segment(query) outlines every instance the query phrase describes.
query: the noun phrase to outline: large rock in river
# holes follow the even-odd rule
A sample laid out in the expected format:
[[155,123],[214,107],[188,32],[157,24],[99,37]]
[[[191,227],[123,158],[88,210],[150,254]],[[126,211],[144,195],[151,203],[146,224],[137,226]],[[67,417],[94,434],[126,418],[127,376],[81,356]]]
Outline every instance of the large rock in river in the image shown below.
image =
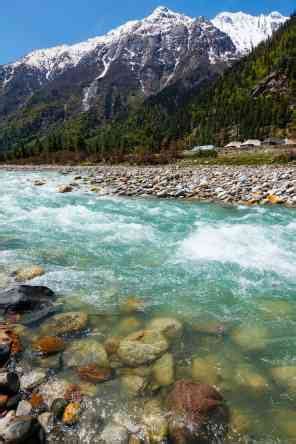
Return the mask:
[[41,276],[45,274],[45,272],[43,268],[39,266],[30,266],[32,267],[28,267],[16,270],[16,272],[14,273],[16,281],[21,282],[23,282],[34,279]]
[[55,299],[55,295],[53,291],[46,287],[36,286],[20,285],[20,286],[4,291],[0,291],[0,309],[7,310],[12,310],[16,312],[21,312],[34,309],[37,306],[44,302],[50,302]]
[[0,291],[0,309],[4,312],[12,312],[22,314],[21,321],[23,323],[28,324],[40,321],[49,315],[54,313],[55,309],[53,303],[56,297],[54,292],[46,287],[40,286],[36,286],[20,285],[22,286],[15,287],[5,291]]
[[1,442],[13,444],[21,443],[30,442],[38,444],[40,441],[38,430],[39,431],[40,427],[37,422],[33,417],[29,416],[24,416],[16,417],[14,412],[10,411],[5,417],[0,419],[0,432]]
[[221,442],[227,430],[227,426],[229,419],[229,412],[223,401],[222,397],[216,389],[206,384],[196,384],[186,380],[182,380],[175,383],[174,387],[168,397],[167,402],[170,411],[169,420],[169,432],[171,440],[175,444],[184,444]]
[[159,359],[155,362],[152,368],[152,371],[153,377],[156,383],[160,386],[167,386],[171,385],[174,381],[174,359],[172,354],[168,353],[166,353]]
[[87,338],[72,343],[66,350],[63,357],[64,365],[67,367],[83,367],[94,364],[102,368],[109,368],[109,362],[107,353],[103,345],[94,339]]
[[42,334],[47,335],[64,335],[76,333],[82,331],[87,328],[88,320],[88,315],[83,312],[70,312],[58,314],[52,317],[47,323],[43,325],[41,330]]
[[120,343],[117,353],[121,361],[128,365],[136,367],[154,361],[159,357],[166,352],[169,346],[165,337],[158,331],[142,330],[125,337]]

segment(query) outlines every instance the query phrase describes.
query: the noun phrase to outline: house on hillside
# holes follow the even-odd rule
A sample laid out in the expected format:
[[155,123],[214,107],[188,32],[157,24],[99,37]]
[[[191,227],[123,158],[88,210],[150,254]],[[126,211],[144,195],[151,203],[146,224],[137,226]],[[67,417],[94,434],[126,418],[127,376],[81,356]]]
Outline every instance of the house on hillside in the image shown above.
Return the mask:
[[284,145],[286,140],[278,138],[274,137],[270,137],[266,139],[265,139],[263,143],[264,145],[275,146]]
[[224,147],[224,148],[233,149],[237,149],[241,148],[242,142],[238,141],[233,141],[229,143],[225,146]]
[[241,148],[254,148],[261,147],[261,141],[257,139],[251,139],[247,140],[241,144]]

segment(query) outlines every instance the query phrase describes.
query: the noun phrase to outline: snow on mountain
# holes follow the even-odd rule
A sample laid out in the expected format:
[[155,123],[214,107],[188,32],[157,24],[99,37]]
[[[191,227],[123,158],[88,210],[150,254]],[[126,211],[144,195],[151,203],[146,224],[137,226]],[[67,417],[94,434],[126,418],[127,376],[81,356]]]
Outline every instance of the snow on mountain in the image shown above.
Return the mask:
[[253,16],[242,12],[233,13],[227,12],[222,12],[215,17],[212,21],[215,27],[216,27],[230,36],[236,47],[238,52],[243,55],[249,52],[260,43],[272,35],[272,33],[278,29],[289,18],[282,15],[278,12],[273,12],[268,15]]
[[[63,45],[47,49],[39,49],[30,53],[14,63],[6,66],[10,72],[22,64],[38,70],[45,74],[46,80],[58,73],[62,72],[65,68],[78,66],[81,60],[99,48],[103,54],[105,48],[119,42],[128,36],[142,36],[142,38],[168,34],[174,29],[182,26],[188,36],[188,46],[190,46],[190,38],[194,24],[197,19],[205,31],[213,32],[210,22],[202,18],[196,19],[172,11],[165,7],[160,6],[153,11],[151,15],[142,20],[130,21],[102,36],[92,38],[86,41],[72,45]],[[240,12],[236,13],[222,12],[212,20],[212,24],[231,38],[239,53],[244,54],[250,50],[272,34],[287,18],[276,12],[267,15],[253,16]],[[107,73],[109,61],[104,58],[101,79]],[[214,50],[210,47],[210,56],[213,63],[218,58]]]
[[[77,113],[98,106],[102,111],[102,119],[109,119],[116,114],[116,110],[123,109],[128,105],[130,95],[150,96],[159,92],[169,85],[177,84],[189,89],[220,73],[235,60],[271,34],[286,18],[277,13],[273,13],[267,16],[254,17],[241,13],[220,13],[212,22],[203,17],[192,18],[161,6],[157,8],[147,17],[141,20],[130,21],[102,36],[92,38],[84,42],[71,45],[63,45],[47,49],[37,49],[14,63],[0,66],[0,115],[6,116],[27,105],[28,101],[38,91],[43,90],[46,96],[55,98],[55,94],[59,95],[61,103],[70,104],[68,108]],[[72,100],[75,93],[76,101]]]
[[93,38],[86,41],[72,45],[63,45],[47,49],[41,49],[34,51],[12,64],[8,65],[15,67],[24,64],[47,72],[49,78],[52,72],[62,70],[68,66],[77,66],[82,59],[97,48],[113,44],[117,42],[128,35],[141,35],[144,37],[167,33],[173,28],[182,25],[188,28],[194,21],[194,19],[172,11],[165,7],[157,7],[150,16],[142,20],[130,21],[109,32],[105,35]]

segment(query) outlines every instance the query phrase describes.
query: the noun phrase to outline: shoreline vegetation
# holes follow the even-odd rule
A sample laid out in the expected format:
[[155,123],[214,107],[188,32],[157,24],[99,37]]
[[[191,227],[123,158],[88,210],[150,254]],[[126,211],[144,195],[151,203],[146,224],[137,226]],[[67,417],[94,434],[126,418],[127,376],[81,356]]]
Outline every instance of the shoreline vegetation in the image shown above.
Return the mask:
[[266,146],[258,148],[231,149],[214,147],[211,151],[197,152],[185,150],[181,144],[173,144],[165,147],[160,152],[150,152],[145,149],[137,149],[132,153],[126,154],[119,149],[103,154],[92,154],[82,150],[69,150],[43,151],[36,155],[32,155],[11,157],[0,154],[0,167],[4,165],[67,165],[71,166],[78,165],[129,165],[147,166],[176,164],[197,166],[202,165],[283,165],[287,164],[292,165],[296,165],[296,144],[289,147],[283,145],[275,148]]
[[[296,207],[296,170],[295,166],[279,165],[245,166],[221,165],[177,164],[157,166],[96,165],[98,166],[83,165],[70,166],[52,165],[0,165],[0,170],[13,171],[35,172],[58,171],[64,176],[69,175],[69,181],[56,189],[58,193],[74,193],[80,190],[95,193],[99,196],[111,196],[192,200],[228,204],[257,205],[283,205],[289,207]],[[34,181],[35,187],[41,187],[50,182],[49,176]]]

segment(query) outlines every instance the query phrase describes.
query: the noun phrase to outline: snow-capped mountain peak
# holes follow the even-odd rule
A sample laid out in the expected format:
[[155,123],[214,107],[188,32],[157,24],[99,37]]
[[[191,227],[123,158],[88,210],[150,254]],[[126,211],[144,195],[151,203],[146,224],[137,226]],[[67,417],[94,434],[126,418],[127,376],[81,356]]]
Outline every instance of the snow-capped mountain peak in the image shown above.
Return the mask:
[[[148,97],[173,84],[189,89],[197,86],[220,73],[236,59],[266,38],[287,19],[275,11],[267,16],[254,17],[243,13],[221,13],[212,21],[203,17],[193,18],[160,6],[144,19],[130,21],[101,36],[95,37],[80,43],[33,51],[15,63],[0,66],[0,113],[13,112],[26,105],[27,101],[39,90],[61,93],[63,103],[68,101],[64,95],[69,94],[68,100],[73,108],[72,112],[86,111],[100,103],[100,109],[107,111],[101,118],[108,119],[127,106],[131,97]],[[72,100],[71,90],[75,93],[76,102]]]
[[276,11],[266,15],[262,14],[258,16],[253,16],[243,12],[237,12],[233,13],[229,12],[223,12],[217,15],[212,21],[212,22],[216,27],[230,36],[237,49],[238,53],[243,55],[249,52],[260,43],[272,35],[272,33],[278,29],[288,18]]
[[173,28],[181,24],[188,26],[194,22],[194,19],[179,13],[174,12],[163,6],[159,6],[147,17],[141,20],[136,20],[130,21],[110,31],[105,35],[92,38],[86,41],[71,45],[62,45],[47,49],[40,49],[33,51],[14,63],[5,66],[15,68],[22,64],[45,71],[48,79],[53,72],[60,71],[69,66],[77,66],[81,59],[96,49],[97,47],[112,44],[124,37],[128,35],[154,35],[161,32],[162,33],[168,32]]
[[[179,26],[183,26],[190,35],[193,24],[197,22],[205,29],[210,27],[211,23],[202,17],[195,19],[169,9],[163,6],[159,6],[147,17],[141,20],[130,21],[118,27],[104,35],[92,38],[86,41],[72,45],[63,45],[52,48],[33,51],[13,64],[7,65],[9,71],[23,64],[32,68],[38,69],[45,73],[47,79],[54,74],[61,71],[67,67],[73,66],[77,66],[84,57],[91,53],[99,47],[113,44],[128,35],[150,36],[167,33]],[[273,12],[268,15],[253,16],[240,12],[235,13],[223,12],[215,17],[212,21],[212,25],[229,36],[232,40],[239,54],[244,54],[250,51],[254,47],[267,38],[283,23],[288,19],[277,12]]]
[[175,12],[166,7],[160,6],[159,6],[145,19],[142,22],[163,23],[174,20],[185,24],[187,23],[191,23],[195,20],[194,19],[183,14]]

